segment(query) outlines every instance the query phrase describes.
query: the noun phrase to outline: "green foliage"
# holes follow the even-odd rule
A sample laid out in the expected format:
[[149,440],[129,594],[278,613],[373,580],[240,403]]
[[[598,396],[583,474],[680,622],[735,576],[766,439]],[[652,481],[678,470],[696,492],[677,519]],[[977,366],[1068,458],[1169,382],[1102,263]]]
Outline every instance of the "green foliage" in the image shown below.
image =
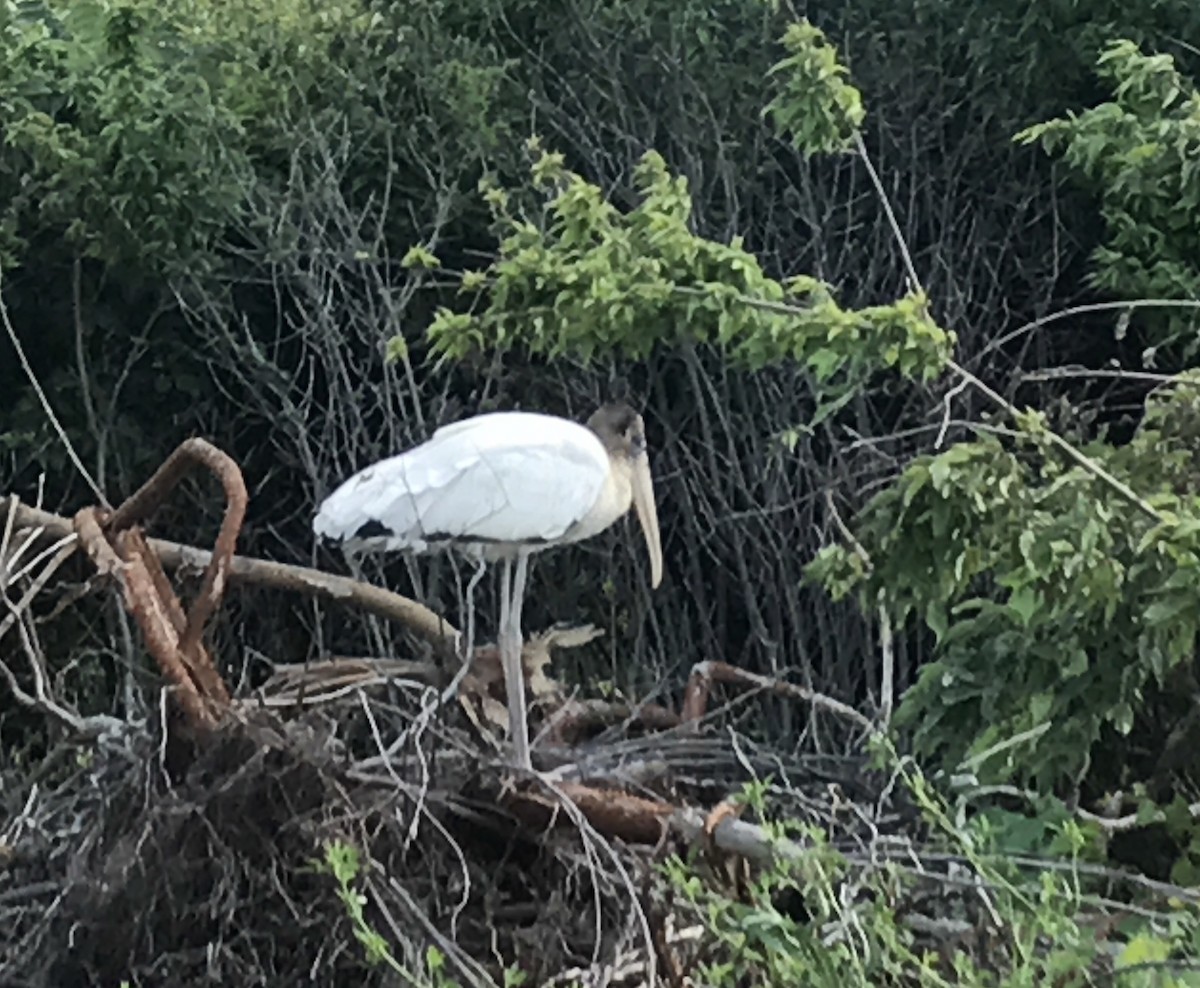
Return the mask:
[[[443,3],[381,5],[349,0],[198,0],[2,0],[0,8],[0,256],[5,296],[26,351],[76,448],[110,491],[141,480],[185,433],[212,430],[212,422],[230,423],[230,434],[252,434],[254,399],[231,395],[230,369],[256,348],[284,362],[296,353],[271,350],[278,324],[264,312],[287,308],[288,284],[265,291],[263,271],[343,265],[346,279],[371,279],[411,243],[428,235],[435,216],[444,231],[479,207],[456,192],[477,182],[484,158],[504,164],[509,130],[526,108],[506,89],[508,68],[479,33],[446,26]],[[73,471],[22,373],[0,343],[0,471],[16,484],[46,468],[54,488],[67,498]],[[219,328],[226,317],[246,325],[245,352]],[[79,306],[76,310],[70,280],[80,257]],[[173,304],[180,299],[191,308],[186,324]],[[314,243],[313,227],[325,231],[329,242]],[[466,223],[484,233],[485,215]],[[237,411],[214,409],[227,399]]]
[[345,906],[355,937],[363,947],[369,964],[374,965],[385,963],[409,984],[416,985],[420,982],[393,956],[385,938],[367,921],[364,910],[368,900],[353,886],[361,870],[358,848],[339,840],[326,844],[324,860],[316,862],[317,869],[331,875],[337,884],[337,895]]
[[1169,839],[1180,849],[1172,865],[1170,875],[1171,881],[1186,887],[1200,886],[1200,821],[1193,813],[1187,798],[1178,794],[1166,805],[1161,807],[1147,798],[1142,799],[1138,811],[1139,821],[1145,824],[1161,823]]
[[238,177],[245,163],[236,149],[238,120],[215,99],[210,83],[195,68],[177,29],[153,3],[83,1],[39,10],[30,5],[6,4],[0,23],[0,126],[6,135],[0,158],[4,264],[14,264],[30,230],[60,230],[73,250],[117,263],[160,257],[177,258],[194,254],[222,227],[239,196]]
[[[1108,44],[1098,62],[1098,72],[1112,88],[1115,100],[1025,129],[1015,138],[1022,143],[1039,142],[1048,152],[1058,155],[1097,192],[1108,239],[1094,250],[1092,283],[1113,296],[1195,300],[1200,294],[1200,118],[1200,93],[1176,71],[1170,55],[1144,55],[1132,41],[1122,40]],[[1162,333],[1188,357],[1198,351],[1192,314],[1155,318]]]
[[1138,712],[1194,654],[1198,625],[1193,602],[1200,591],[1200,512],[1193,438],[1197,425],[1197,383],[1193,377],[1152,399],[1138,437],[1122,450],[1097,444],[1087,449],[1117,477],[1149,491],[1164,520],[1156,525],[1082,467],[1066,462],[1033,431],[1005,440],[989,435],[913,461],[892,487],[874,497],[858,517],[854,532],[871,558],[870,567],[845,546],[828,547],[810,564],[809,575],[839,596],[857,590],[866,606],[882,592],[897,622],[919,617],[937,640],[936,660],[924,667],[896,713],[896,727],[911,728],[917,753],[941,759],[950,769],[966,759],[985,781],[1015,779],[1049,786],[1083,773],[1106,725],[1123,736],[1133,730]]
[[790,358],[806,365],[823,388],[846,390],[883,366],[919,380],[938,375],[948,358],[954,338],[931,322],[922,297],[913,294],[895,303],[853,311],[840,308],[826,285],[803,275],[782,283],[769,277],[736,237],[729,245],[699,237],[691,230],[691,203],[685,178],[671,175],[659,154],[648,152],[633,175],[639,204],[624,214],[605,199],[600,189],[564,168],[561,154],[540,153],[530,169],[535,206],[523,213],[514,209],[515,194],[489,183],[484,190],[501,237],[498,256],[486,269],[462,274],[461,291],[478,295],[486,291],[486,302],[465,313],[442,308],[428,330],[435,352],[457,359],[484,348],[522,347],[534,354],[590,359],[598,353],[617,352],[643,358],[659,345],[670,347],[698,341],[718,344],[738,363],[755,368]]
[[[450,978],[446,970],[446,956],[436,947],[430,944],[425,951],[425,971],[423,975],[414,975],[395,958],[385,938],[370,924],[365,915],[366,897],[356,890],[355,883],[362,869],[358,849],[352,845],[341,841],[331,841],[326,844],[324,858],[314,863],[317,871],[330,875],[337,884],[337,895],[345,906],[355,937],[364,948],[368,963],[372,965],[384,964],[401,977],[404,982],[417,988],[460,988],[459,982]],[[504,988],[517,988],[525,982],[524,973],[514,967],[504,971]]]
[[769,75],[774,76],[779,91],[763,112],[771,117],[779,134],[790,135],[796,147],[806,154],[845,150],[850,146],[865,116],[861,93],[843,79],[848,70],[838,61],[836,51],[825,42],[824,34],[805,20],[789,26],[781,42],[789,55],[771,68]]
[[[1028,821],[1040,835],[1022,847],[1005,840],[1015,825],[996,827],[996,817],[978,817],[964,828],[953,824],[949,807],[911,763],[898,763],[893,752],[888,758],[934,832],[929,845],[911,852],[917,860],[927,851],[958,858],[986,890],[990,933],[1005,949],[992,952],[969,936],[945,944],[939,952],[927,950],[906,920],[914,900],[931,903],[935,921],[960,922],[949,886],[932,895],[916,870],[872,858],[856,861],[831,846],[825,833],[814,826],[765,824],[774,839],[791,837],[803,848],[798,855],[778,854],[735,899],[711,885],[695,863],[672,857],[664,867],[669,880],[705,926],[711,941],[699,969],[703,983],[719,988],[751,984],[772,988],[804,984],[819,988],[871,984],[1013,988],[1046,984],[1084,987],[1113,966],[1122,972],[1122,984],[1182,986],[1191,983],[1171,972],[1172,962],[1186,970],[1197,949],[1200,924],[1195,910],[1185,908],[1124,924],[1111,945],[1093,927],[1097,898],[1080,869],[1080,853],[1093,837],[1060,808],[1059,815]],[[1050,867],[1033,878],[1010,862],[1012,854],[1047,848],[1041,834],[1052,831],[1060,853],[1045,859]],[[802,900],[806,916],[802,919],[780,909],[784,891]],[[750,794],[745,801],[765,812],[763,801]],[[1155,966],[1137,971],[1136,965],[1149,962]]]
[[[346,176],[347,192],[376,195],[390,168],[401,183],[409,176],[395,162],[396,131],[406,160],[441,153],[461,171],[501,144],[511,115],[495,111],[507,66],[491,59],[486,45],[438,33],[437,12],[424,3],[376,12],[354,0],[256,0],[247,4],[218,0],[158,3],[147,0],[81,0],[22,3],[10,0],[0,6],[0,180],[0,262],[18,264],[34,237],[60,236],[71,252],[146,273],[194,275],[214,262],[217,245],[254,219],[250,201],[287,177],[293,152],[309,128],[354,131],[361,168]],[[265,236],[277,235],[275,216]]]
[[[531,188],[517,192],[489,179],[482,187],[500,242],[496,260],[485,269],[462,272],[459,290],[475,298],[466,313],[441,308],[427,333],[436,353],[457,359],[481,349],[521,347],[534,354],[589,360],[598,353],[618,352],[641,359],[658,347],[704,342],[720,345],[733,361],[752,369],[791,359],[808,367],[820,389],[840,396],[821,410],[826,415],[881,366],[913,379],[930,379],[944,369],[954,338],[932,323],[921,295],[912,294],[892,304],[847,311],[837,304],[829,287],[812,277],[798,276],[783,282],[769,277],[738,237],[725,244],[696,235],[687,179],[671,173],[659,152],[646,152],[632,176],[637,205],[624,212],[605,199],[602,189],[565,167],[563,154],[545,152],[532,140]],[[818,30],[802,22],[791,26],[783,39],[790,56],[771,69],[781,88],[766,112],[808,152],[844,148],[864,116],[859,92],[843,80],[844,70]]]
[[1080,821],[1069,807],[1054,796],[1030,792],[1030,803],[1023,812],[990,805],[973,808],[969,833],[976,846],[983,852],[997,856],[1016,855],[1047,860],[1071,860],[1101,863],[1105,861],[1109,843],[1107,833],[1096,823]]

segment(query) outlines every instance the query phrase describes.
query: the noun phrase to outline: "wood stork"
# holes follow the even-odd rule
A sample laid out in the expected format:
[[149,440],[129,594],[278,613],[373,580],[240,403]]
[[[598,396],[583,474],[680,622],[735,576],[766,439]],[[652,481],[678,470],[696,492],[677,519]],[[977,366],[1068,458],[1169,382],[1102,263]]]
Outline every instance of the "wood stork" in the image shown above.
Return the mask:
[[585,425],[555,416],[525,412],[501,412],[481,415],[439,428],[427,442],[361,470],[336,489],[321,505],[312,525],[317,535],[338,542],[349,552],[386,550],[419,553],[450,547],[475,560],[479,566],[472,587],[488,562],[502,562],[499,647],[505,678],[514,760],[519,768],[531,769],[522,662],[521,614],[530,554],[595,536],[635,507],[649,552],[652,588],[661,584],[663,564],[658,521],[642,417],[625,403],[609,403],[594,412]]

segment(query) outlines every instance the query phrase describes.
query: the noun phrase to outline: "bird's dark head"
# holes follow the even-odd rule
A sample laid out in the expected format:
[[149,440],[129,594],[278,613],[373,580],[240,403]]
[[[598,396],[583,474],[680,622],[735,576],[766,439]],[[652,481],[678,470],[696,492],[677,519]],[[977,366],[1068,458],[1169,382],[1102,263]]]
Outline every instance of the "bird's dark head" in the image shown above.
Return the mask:
[[588,420],[587,425],[598,437],[608,453],[614,473],[624,475],[628,484],[629,495],[644,533],[651,562],[651,586],[655,588],[660,584],[663,573],[663,559],[655,498],[642,416],[626,403],[614,402],[600,407]]
[[634,459],[646,453],[646,442],[643,418],[630,405],[620,402],[604,404],[592,414],[588,420],[587,425],[599,438],[610,455],[621,454]]

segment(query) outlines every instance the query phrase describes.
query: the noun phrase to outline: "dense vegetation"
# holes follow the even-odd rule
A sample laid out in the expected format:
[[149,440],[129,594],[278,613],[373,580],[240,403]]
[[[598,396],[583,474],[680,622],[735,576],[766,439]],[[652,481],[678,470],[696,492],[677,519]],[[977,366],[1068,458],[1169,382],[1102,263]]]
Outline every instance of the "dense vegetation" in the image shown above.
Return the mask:
[[[240,552],[277,560],[343,565],[317,553],[308,524],[315,502],[351,470],[427,436],[436,424],[492,408],[536,408],[581,418],[605,396],[626,394],[646,410],[670,577],[652,602],[617,534],[540,561],[527,624],[591,620],[614,632],[580,654],[578,674],[639,695],[676,687],[702,657],[793,678],[875,716],[895,709],[882,766],[902,765],[926,815],[963,845],[1098,861],[1190,886],[1200,868],[1200,690],[1195,659],[1200,587],[1200,379],[1195,375],[1200,277],[1200,8],[1190,0],[1124,3],[975,0],[816,4],[800,15],[780,2],[249,0],[7,0],[0,16],[0,488],[64,513],[128,494],[184,437],[201,434],[236,456],[252,491]],[[233,681],[250,653],[298,662],[337,648],[390,648],[388,631],[251,591],[227,602],[216,647]],[[80,709],[130,715],[116,610],[46,631],[60,687]],[[1061,938],[1061,967],[1011,964],[1011,985],[1082,964],[1085,934],[1053,925],[1080,905],[1079,888],[1049,887],[1037,904],[995,873],[1016,939]],[[869,942],[897,960],[867,971],[857,955],[830,960],[820,977],[898,977],[924,962],[892,942],[887,918],[870,917]],[[0,696],[0,738],[13,763],[32,764],[49,742],[43,719]],[[815,743],[807,713],[781,699],[745,731],[783,751]],[[181,542],[211,543],[218,508],[199,486],[155,526]],[[680,886],[731,946],[727,980],[746,946],[729,902],[681,876]],[[1177,937],[1142,941],[1129,962],[1160,961],[1196,934],[1181,918]],[[780,985],[816,975],[781,964],[766,938],[752,960]],[[425,594],[433,609],[455,613],[455,586],[432,581]],[[373,563],[366,576],[408,588],[407,569]],[[32,381],[36,379],[82,463],[73,465]],[[820,958],[820,940],[789,943],[790,957]],[[786,926],[764,890],[754,914]],[[825,889],[824,859],[812,859],[806,881]],[[963,983],[1001,983],[963,969]]]

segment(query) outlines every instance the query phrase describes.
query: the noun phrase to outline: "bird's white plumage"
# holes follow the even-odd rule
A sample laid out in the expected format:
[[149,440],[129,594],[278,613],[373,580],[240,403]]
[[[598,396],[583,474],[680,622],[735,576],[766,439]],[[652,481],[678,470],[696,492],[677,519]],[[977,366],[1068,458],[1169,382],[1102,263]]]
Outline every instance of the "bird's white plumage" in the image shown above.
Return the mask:
[[452,540],[464,548],[494,548],[496,543],[559,541],[585,518],[606,494],[610,471],[609,457],[599,438],[584,425],[553,416],[522,412],[501,412],[478,416],[440,428],[429,441],[364,469],[342,484],[322,504],[312,526],[318,535],[341,541],[348,548],[421,551]]
[[[502,563],[500,628],[497,639],[505,681],[515,764],[524,770],[532,769],[521,657],[521,616],[530,554],[554,545],[582,540],[600,533],[635,506],[651,556],[651,585],[657,587],[662,575],[662,552],[642,418],[624,403],[604,405],[584,425],[552,416],[515,412],[482,415],[439,429],[428,442],[359,471],[321,504],[312,526],[319,536],[337,540],[348,550],[371,549],[422,552],[450,544],[484,562],[495,559]],[[482,564],[468,583],[468,598],[484,570]],[[472,654],[472,624],[469,616],[465,655]]]

